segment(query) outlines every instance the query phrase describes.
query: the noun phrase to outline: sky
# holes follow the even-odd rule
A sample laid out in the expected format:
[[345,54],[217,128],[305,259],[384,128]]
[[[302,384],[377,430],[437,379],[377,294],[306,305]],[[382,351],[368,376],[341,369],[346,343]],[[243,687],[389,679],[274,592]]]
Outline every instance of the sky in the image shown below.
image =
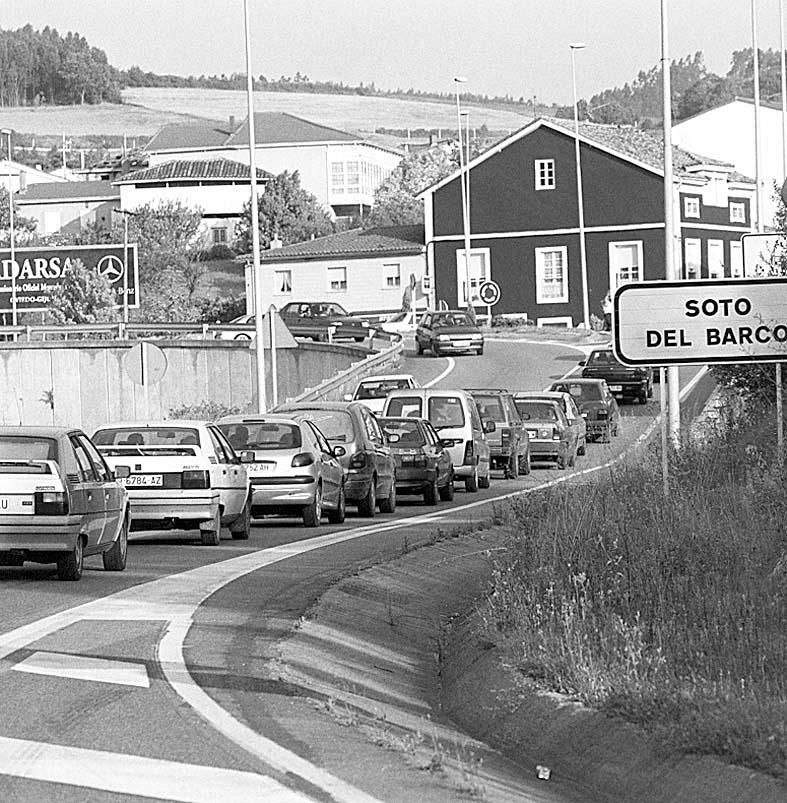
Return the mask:
[[[333,0],[329,3],[312,0],[249,0],[252,74],[275,78],[300,72],[314,79],[370,84],[386,89],[407,88],[454,92],[453,76],[467,77],[467,92],[572,103],[570,42],[584,42],[587,48],[576,53],[578,97],[584,97],[635,80],[638,72],[657,65],[661,57],[660,0],[471,0]],[[121,69],[136,65],[147,71],[185,75],[245,73],[243,0],[0,0],[0,29],[16,29],[28,23],[38,30],[49,24],[62,34],[75,30],[107,54],[110,63]],[[702,50],[709,71],[726,74],[733,51],[752,45],[751,0],[665,0],[669,17],[669,53],[673,60]],[[764,49],[779,47],[779,0],[756,0],[758,46]]]

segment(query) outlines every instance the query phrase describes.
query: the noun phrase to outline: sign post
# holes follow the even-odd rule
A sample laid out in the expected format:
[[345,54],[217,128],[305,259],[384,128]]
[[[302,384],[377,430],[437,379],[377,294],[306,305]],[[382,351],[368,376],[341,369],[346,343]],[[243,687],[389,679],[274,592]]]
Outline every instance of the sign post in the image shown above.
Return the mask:
[[144,418],[150,418],[149,399],[149,386],[161,381],[166,373],[168,364],[165,354],[159,347],[147,342],[140,342],[126,352],[123,358],[123,366],[131,381],[141,386],[143,390],[144,406]]

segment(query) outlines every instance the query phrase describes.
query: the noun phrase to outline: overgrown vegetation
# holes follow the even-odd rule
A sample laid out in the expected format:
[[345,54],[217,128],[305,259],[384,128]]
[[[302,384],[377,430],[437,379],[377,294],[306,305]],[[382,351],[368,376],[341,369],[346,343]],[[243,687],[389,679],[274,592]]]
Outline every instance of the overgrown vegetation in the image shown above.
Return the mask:
[[174,408],[170,408],[169,413],[169,418],[174,419],[197,420],[214,421],[226,415],[232,415],[242,413],[241,407],[226,405],[222,403],[209,400],[205,400],[192,404],[185,404]]
[[668,499],[663,496],[660,457],[655,447],[591,485],[560,485],[511,505],[507,512],[511,536],[496,568],[485,611],[490,626],[500,632],[512,663],[553,690],[574,696],[589,705],[644,726],[671,749],[711,755],[781,777],[787,777],[787,532],[787,472],[775,456],[772,414],[757,408],[746,420],[720,430],[712,440],[689,445],[671,458],[671,491]]

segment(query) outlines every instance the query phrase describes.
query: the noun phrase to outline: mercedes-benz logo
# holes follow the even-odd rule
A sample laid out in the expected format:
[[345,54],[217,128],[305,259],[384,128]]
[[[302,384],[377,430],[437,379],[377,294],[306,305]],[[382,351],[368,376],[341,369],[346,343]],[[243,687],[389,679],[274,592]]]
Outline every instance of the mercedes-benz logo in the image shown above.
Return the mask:
[[98,274],[108,279],[110,283],[114,283],[120,279],[124,273],[124,266],[123,262],[119,257],[112,255],[106,255],[97,263],[97,270]]

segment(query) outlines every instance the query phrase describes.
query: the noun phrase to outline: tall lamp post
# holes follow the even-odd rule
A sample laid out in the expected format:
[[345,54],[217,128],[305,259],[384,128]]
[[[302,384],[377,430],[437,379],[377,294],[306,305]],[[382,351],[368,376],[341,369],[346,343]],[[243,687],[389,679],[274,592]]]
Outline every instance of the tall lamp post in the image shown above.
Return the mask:
[[585,328],[590,329],[589,294],[588,287],[584,213],[583,190],[580,150],[578,106],[576,76],[576,51],[584,49],[586,45],[580,42],[569,43],[571,54],[573,101],[574,111],[575,154],[577,187],[578,218],[580,243],[580,260],[582,287],[583,319]]
[[258,391],[257,398],[258,413],[267,412],[267,405],[263,319],[263,295],[260,254],[259,217],[257,187],[253,92],[253,77],[251,60],[249,0],[243,0],[246,62],[250,178],[251,194],[250,204],[251,208],[252,247],[256,346],[256,374]]
[[12,303],[12,325],[17,327],[18,321],[16,276],[15,269],[15,242],[14,219],[13,197],[12,174],[11,159],[12,161],[12,143],[11,139],[12,133],[11,129],[3,128],[0,132],[3,136],[7,136],[8,182],[9,206],[9,228],[11,271]]
[[469,176],[466,175],[466,162],[463,145],[462,128],[462,112],[460,104],[459,89],[460,84],[468,80],[464,77],[454,77],[456,97],[460,166],[460,178],[462,202],[463,231],[466,293],[465,293],[468,311],[472,309],[472,298],[470,256],[469,209],[468,186]]

